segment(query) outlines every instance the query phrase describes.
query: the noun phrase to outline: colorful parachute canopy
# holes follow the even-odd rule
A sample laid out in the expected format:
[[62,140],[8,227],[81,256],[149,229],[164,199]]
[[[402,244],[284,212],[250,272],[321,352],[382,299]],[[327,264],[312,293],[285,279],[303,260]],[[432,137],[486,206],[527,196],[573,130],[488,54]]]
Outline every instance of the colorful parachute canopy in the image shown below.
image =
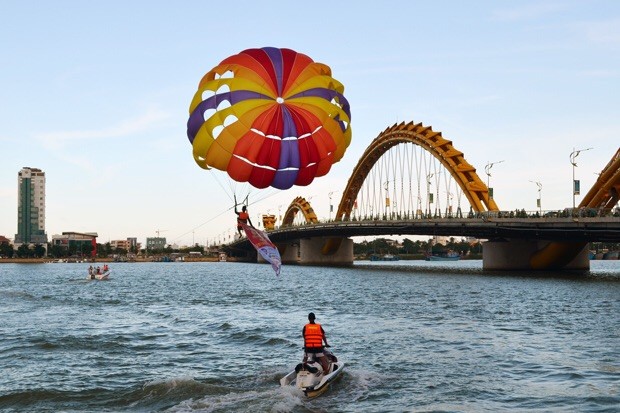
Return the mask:
[[215,168],[226,172],[237,182],[248,182],[256,188],[274,187],[280,189],[287,189],[294,185],[309,185],[315,177],[327,174],[333,164],[341,159],[351,140],[350,115],[349,103],[343,95],[344,85],[331,77],[331,69],[326,65],[315,62],[307,56],[289,49],[266,47],[259,49],[249,49],[224,60],[203,77],[191,103],[187,131],[196,163],[204,169]]
[[276,246],[271,242],[266,233],[243,223],[239,223],[243,229],[248,239],[265,260],[269,262],[277,276],[279,276],[281,268],[281,256]]

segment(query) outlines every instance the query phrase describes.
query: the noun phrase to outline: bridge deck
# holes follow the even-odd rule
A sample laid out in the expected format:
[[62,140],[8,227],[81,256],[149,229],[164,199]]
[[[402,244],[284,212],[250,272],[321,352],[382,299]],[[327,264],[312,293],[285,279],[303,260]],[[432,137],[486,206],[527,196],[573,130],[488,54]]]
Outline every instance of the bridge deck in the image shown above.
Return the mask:
[[[456,218],[383,221],[350,221],[323,223],[286,227],[267,232],[272,242],[284,242],[301,238],[322,237],[386,236],[404,236],[408,235],[429,236],[449,236],[472,237],[480,239],[523,239],[557,241],[584,242],[598,241],[603,242],[620,242],[620,217],[573,218]],[[245,238],[231,244],[231,247],[243,249],[251,247]]]

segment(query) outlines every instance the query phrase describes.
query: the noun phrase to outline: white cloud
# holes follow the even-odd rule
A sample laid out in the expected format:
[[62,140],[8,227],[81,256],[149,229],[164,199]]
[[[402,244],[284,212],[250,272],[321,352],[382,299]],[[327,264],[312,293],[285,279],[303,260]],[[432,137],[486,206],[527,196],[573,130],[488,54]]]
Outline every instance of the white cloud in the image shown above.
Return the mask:
[[105,139],[122,137],[143,132],[158,127],[160,123],[171,117],[168,113],[155,108],[150,108],[143,114],[137,117],[125,120],[116,125],[99,129],[66,131],[50,132],[35,135],[35,139],[40,140],[45,147],[59,149],[71,141],[80,140],[80,141]]

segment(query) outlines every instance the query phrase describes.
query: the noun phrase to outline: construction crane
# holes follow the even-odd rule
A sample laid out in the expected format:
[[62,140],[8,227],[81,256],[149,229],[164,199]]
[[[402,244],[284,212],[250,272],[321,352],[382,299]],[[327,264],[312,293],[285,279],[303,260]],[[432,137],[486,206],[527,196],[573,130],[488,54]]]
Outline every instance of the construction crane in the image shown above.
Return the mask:
[[157,235],[157,237],[160,237],[160,232],[165,232],[169,230],[159,230],[159,229],[155,231]]

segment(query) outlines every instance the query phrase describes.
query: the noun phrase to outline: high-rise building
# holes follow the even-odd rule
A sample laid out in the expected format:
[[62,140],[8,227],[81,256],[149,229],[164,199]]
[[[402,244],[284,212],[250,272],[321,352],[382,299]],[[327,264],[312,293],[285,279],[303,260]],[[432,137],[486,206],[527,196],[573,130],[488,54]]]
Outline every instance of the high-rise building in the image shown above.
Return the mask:
[[42,244],[46,246],[47,240],[47,236],[45,232],[45,173],[41,170],[36,168],[24,167],[18,174],[18,226],[14,244],[18,245],[23,244]]

